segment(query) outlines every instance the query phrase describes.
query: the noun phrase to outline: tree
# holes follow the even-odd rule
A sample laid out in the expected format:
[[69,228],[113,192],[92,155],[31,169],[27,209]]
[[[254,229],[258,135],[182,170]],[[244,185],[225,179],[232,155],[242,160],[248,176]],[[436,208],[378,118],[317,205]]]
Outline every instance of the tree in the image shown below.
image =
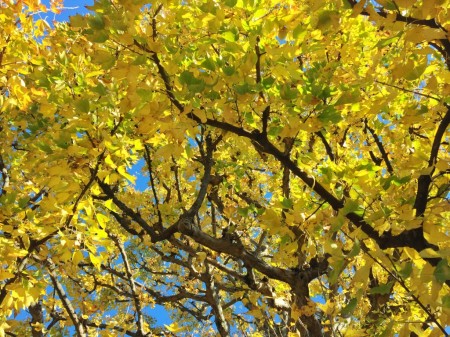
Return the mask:
[[[0,85],[1,89],[1,143],[0,249],[3,259],[0,274],[0,336],[149,336],[153,335],[334,336],[442,336],[450,319],[449,206],[450,41],[449,1],[358,1],[354,0],[302,1],[189,1],[97,0],[88,16],[76,16],[52,28],[35,14],[60,8],[56,1],[49,10],[35,0],[1,1]],[[155,329],[149,309],[158,303],[171,313],[174,324]]]

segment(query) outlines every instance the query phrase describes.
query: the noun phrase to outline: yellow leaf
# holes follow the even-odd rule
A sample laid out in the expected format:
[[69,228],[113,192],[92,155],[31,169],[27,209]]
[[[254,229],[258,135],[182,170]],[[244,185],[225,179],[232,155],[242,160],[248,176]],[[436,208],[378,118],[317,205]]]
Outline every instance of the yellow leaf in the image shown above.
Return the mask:
[[14,277],[14,274],[8,271],[4,270],[0,270],[0,281],[2,281],[6,279]]
[[203,263],[207,256],[207,253],[205,252],[201,252],[197,253],[197,258],[199,262]]
[[106,200],[104,204],[106,208],[107,208],[112,211],[117,213],[118,212],[120,211],[118,207],[114,204],[112,199],[107,199],[109,200]]
[[84,257],[82,251],[78,250],[77,250],[73,253],[72,260],[73,264],[77,266],[78,265],[80,261],[84,260]]
[[439,230],[439,228],[434,222],[426,221],[425,222],[423,226],[424,236],[427,241],[433,244],[438,244],[446,242],[448,242],[449,238],[443,231]]
[[37,322],[29,324],[32,326],[33,330],[40,332],[40,331],[45,332],[45,329],[43,324],[39,322]]
[[117,166],[113,161],[110,155],[107,155],[106,159],[105,157],[105,163],[112,168],[115,169]]
[[187,328],[180,326],[179,326],[177,322],[175,322],[169,325],[164,325],[167,330],[173,333],[177,333],[185,330]]
[[278,215],[273,209],[266,209],[266,210],[262,216],[261,215],[261,220],[262,220],[270,227],[279,227],[281,223],[280,217]]
[[47,94],[42,90],[38,90],[32,87],[31,90],[32,93],[37,96],[46,96]]
[[101,228],[103,229],[105,228],[107,223],[109,222],[109,218],[106,216],[100,213],[97,213],[96,216],[98,222]]
[[58,203],[62,203],[69,199],[69,198],[73,195],[66,192],[61,192],[63,193],[58,193],[56,196],[56,201],[57,199]]
[[443,172],[448,170],[450,168],[449,161],[441,159],[441,160],[438,161],[435,166],[436,166],[437,169]]
[[[396,5],[400,7],[401,8],[408,8],[412,7],[415,3],[417,1],[413,0],[395,0]],[[429,1],[424,1],[427,2]]]
[[411,42],[415,44],[425,41],[431,41],[443,39],[446,39],[446,33],[439,29],[435,29],[427,27],[416,25],[406,32],[405,36],[405,40]]
[[143,145],[142,144],[141,140],[137,139],[134,142],[134,147],[136,151],[139,151],[144,149]]
[[131,175],[126,172],[126,170],[125,166],[119,166],[117,170],[119,173],[121,175],[128,180],[134,184],[136,179],[136,177]]
[[86,73],[86,78],[94,77],[100,75],[104,74],[104,71],[100,70],[96,71],[94,71],[87,74]]
[[89,252],[89,257],[92,264],[93,264],[96,269],[100,270],[101,268],[101,264],[102,260],[101,257],[98,257],[93,254]]

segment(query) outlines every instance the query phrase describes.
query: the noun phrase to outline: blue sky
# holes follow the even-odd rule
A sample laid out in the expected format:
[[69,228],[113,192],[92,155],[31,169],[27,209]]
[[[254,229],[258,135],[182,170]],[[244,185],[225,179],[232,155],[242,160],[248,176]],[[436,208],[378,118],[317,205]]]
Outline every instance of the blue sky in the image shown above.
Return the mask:
[[[58,21],[68,21],[69,16],[77,14],[85,14],[89,11],[84,7],[93,5],[94,0],[64,0],[64,8],[60,14],[49,13],[45,13],[44,17],[46,17],[51,21],[55,20]],[[42,3],[49,6],[50,0],[43,0]]]

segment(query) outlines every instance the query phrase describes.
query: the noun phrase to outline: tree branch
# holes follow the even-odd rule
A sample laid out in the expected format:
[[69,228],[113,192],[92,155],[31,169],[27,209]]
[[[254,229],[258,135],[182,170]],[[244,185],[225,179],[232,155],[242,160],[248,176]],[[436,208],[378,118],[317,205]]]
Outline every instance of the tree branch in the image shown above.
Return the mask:
[[393,168],[390,161],[388,157],[388,155],[380,139],[373,129],[368,125],[367,120],[366,118],[364,121],[365,129],[369,130],[369,131],[373,138],[382,156],[384,162],[385,162],[387,169],[390,174],[393,174]]
[[216,326],[219,332],[220,336],[224,337],[229,336],[229,328],[224,315],[220,299],[220,295],[215,286],[214,278],[211,273],[211,266],[207,263],[205,264],[206,270],[206,283],[205,281],[207,291],[206,295],[212,307],[214,313]]
[[[266,53],[261,53],[259,45],[260,41],[259,35],[256,39],[255,49],[256,57],[257,55],[257,60],[255,65],[256,79],[256,83],[259,84],[260,84],[262,79],[261,74],[261,56],[265,54]],[[260,98],[264,101],[265,100],[264,95],[262,89],[259,93]]]
[[158,72],[163,80],[166,92],[170,100],[180,112],[184,112],[184,107],[176,98],[171,84],[169,75],[165,69],[162,65],[157,53],[149,49],[145,46],[139,43],[138,41],[134,40],[134,44],[140,49],[150,54],[150,57],[157,67]]
[[152,163],[150,155],[150,151],[149,147],[146,143],[144,146],[144,156],[147,167],[148,170],[150,183],[153,195],[155,200],[154,204],[156,208],[158,217],[158,220],[162,227],[163,220],[162,222],[162,216],[159,207],[159,201],[155,186],[155,181],[153,176]]
[[47,267],[48,272],[51,279],[54,287],[60,299],[74,326],[76,333],[77,337],[87,337],[87,333],[86,333],[84,325],[78,317],[72,304],[70,300],[67,296],[63,287],[59,281],[58,282],[57,276],[55,272],[56,267],[52,260],[48,258],[45,263]]
[[44,321],[42,304],[39,300],[38,302],[32,305],[28,308],[28,310],[31,316],[31,320],[30,324],[32,329],[32,337],[44,337],[44,334],[42,329],[35,329],[36,324],[43,328],[43,325]]
[[114,241],[116,245],[119,250],[121,256],[125,267],[126,275],[127,283],[128,281],[130,287],[132,298],[133,299],[137,317],[137,328],[138,330],[137,335],[140,337],[146,336],[145,330],[144,321],[140,299],[136,289],[135,283],[126,251],[125,251],[124,247],[119,238],[115,235],[109,233],[109,237]]
[[333,162],[335,161],[335,157],[332,149],[330,145],[321,131],[317,131],[319,132],[315,132],[315,133],[321,140],[325,147],[327,154]]
[[437,162],[438,154],[442,139],[449,126],[450,122],[450,106],[446,105],[447,111],[441,122],[440,122],[433,141],[429,159],[428,166],[431,170],[428,174],[420,176],[418,180],[418,184],[414,208],[416,211],[416,216],[418,217],[423,216],[426,209],[428,200],[429,192],[429,188],[432,181],[431,176],[435,170],[434,166]]

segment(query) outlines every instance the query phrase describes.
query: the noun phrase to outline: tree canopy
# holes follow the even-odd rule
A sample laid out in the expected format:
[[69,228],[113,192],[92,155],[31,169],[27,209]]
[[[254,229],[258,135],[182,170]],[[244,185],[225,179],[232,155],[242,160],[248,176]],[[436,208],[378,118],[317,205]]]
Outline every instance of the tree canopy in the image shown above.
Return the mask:
[[[0,255],[0,336],[232,336],[444,336],[450,317],[450,135],[450,4],[448,0],[309,0],[287,1],[257,0],[193,1],[96,0],[88,15],[73,15],[68,23],[48,23],[45,18],[61,10],[62,1],[52,1],[48,8],[36,0],[0,1]],[[155,328],[151,307],[163,305],[174,323]]]

